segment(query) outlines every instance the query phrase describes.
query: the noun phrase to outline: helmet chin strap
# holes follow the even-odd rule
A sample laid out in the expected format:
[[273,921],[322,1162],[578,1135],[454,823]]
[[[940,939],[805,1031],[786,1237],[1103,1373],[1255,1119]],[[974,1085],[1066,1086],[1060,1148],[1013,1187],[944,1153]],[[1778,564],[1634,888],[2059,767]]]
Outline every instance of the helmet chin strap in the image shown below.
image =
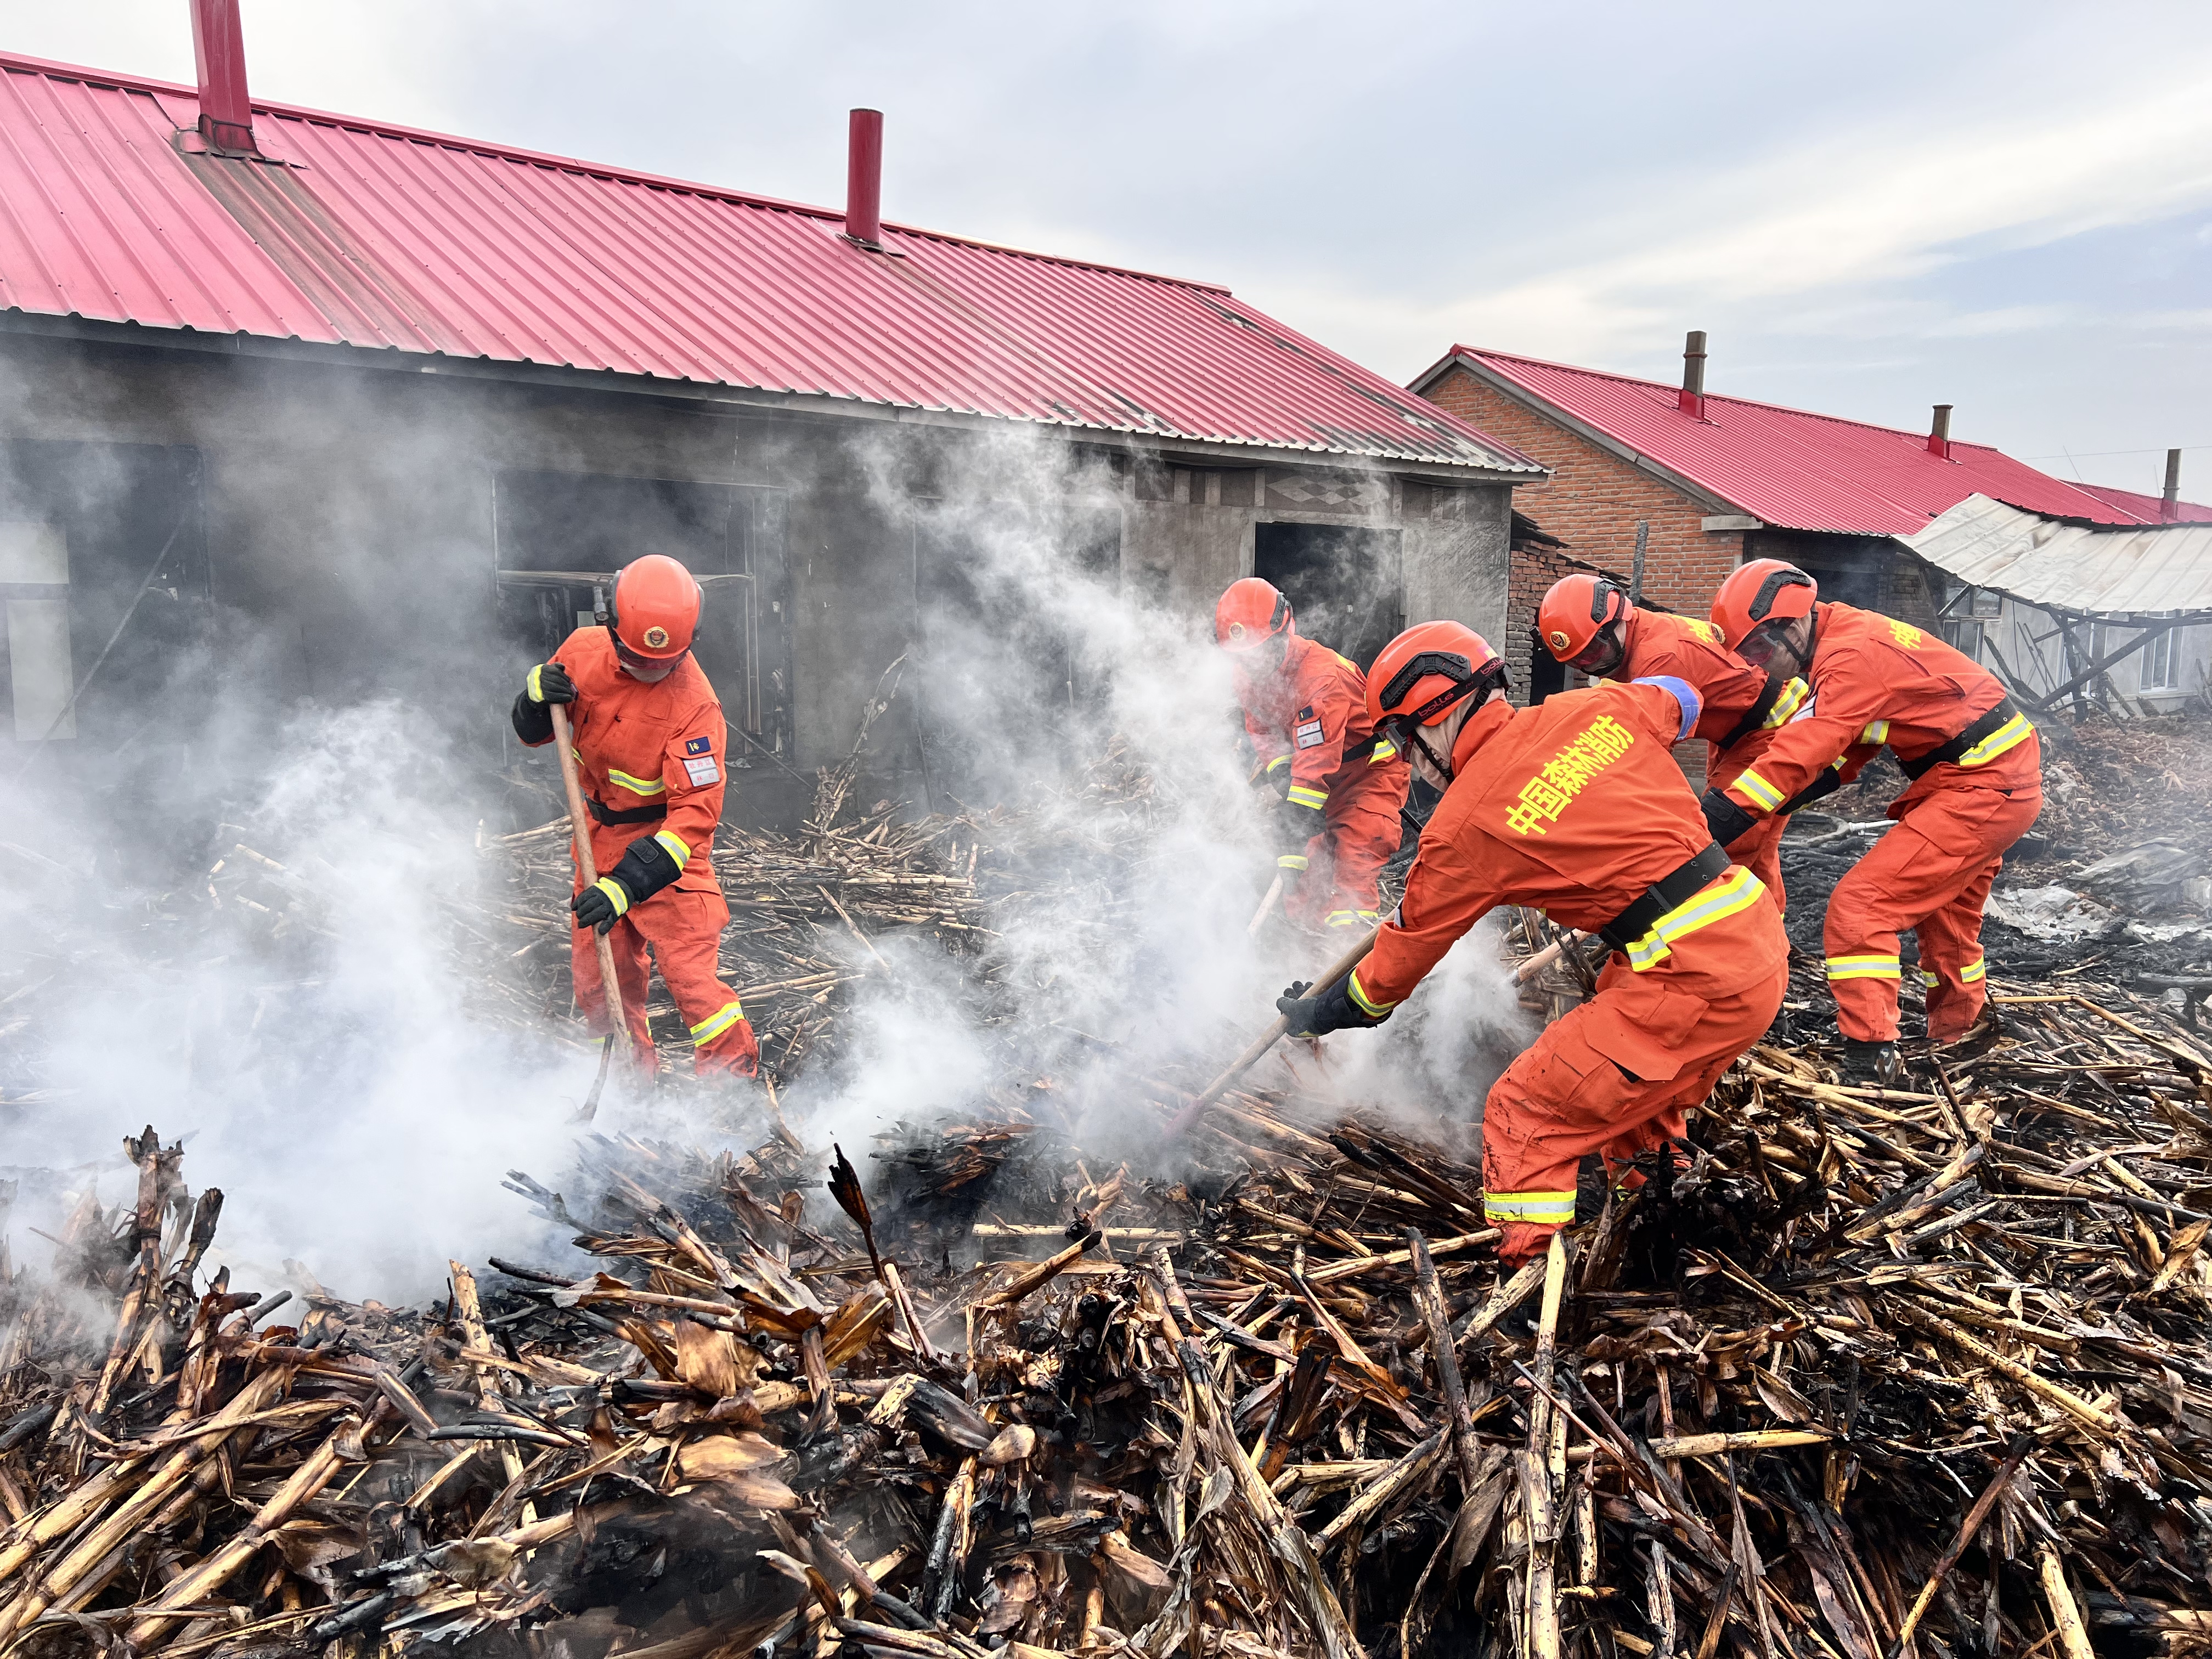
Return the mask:
[[[1471,708],[1480,706],[1475,697],[1468,697],[1452,706],[1443,720],[1430,727],[1416,728],[1409,734],[1428,767],[1449,786],[1455,777],[1451,757],[1459,733]],[[1435,731],[1443,745],[1443,756],[1440,759],[1424,733]]]

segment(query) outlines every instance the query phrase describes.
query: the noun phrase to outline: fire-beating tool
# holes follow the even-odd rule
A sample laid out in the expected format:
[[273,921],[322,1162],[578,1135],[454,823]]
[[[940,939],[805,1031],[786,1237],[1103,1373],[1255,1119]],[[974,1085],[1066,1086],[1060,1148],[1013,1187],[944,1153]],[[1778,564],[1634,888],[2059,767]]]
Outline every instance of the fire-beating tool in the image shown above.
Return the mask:
[[[599,878],[592,853],[565,704],[548,703],[553,723],[554,738],[571,821],[574,848],[584,888],[588,888]],[[595,931],[594,939],[606,1003],[615,1033],[626,1050],[630,1047],[630,1037],[609,936]]]
[[1285,877],[1279,872],[1263,897],[1248,927],[1248,936],[1256,934],[1281,896],[1285,884]]
[[[1246,1071],[1263,1057],[1289,1030],[1289,1017],[1280,1015],[1218,1076],[1170,1121],[1166,1132],[1168,1139],[1177,1138]],[[1350,974],[1367,955],[1379,933],[1379,925],[1363,933],[1357,942],[1337,961],[1314,978],[1310,992],[1318,996]]]

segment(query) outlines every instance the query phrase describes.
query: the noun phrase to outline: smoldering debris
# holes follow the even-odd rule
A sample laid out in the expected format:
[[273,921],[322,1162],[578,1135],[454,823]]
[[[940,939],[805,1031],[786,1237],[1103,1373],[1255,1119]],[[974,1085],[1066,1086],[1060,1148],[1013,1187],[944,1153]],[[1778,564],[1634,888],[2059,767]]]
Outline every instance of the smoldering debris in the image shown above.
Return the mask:
[[856,1652],[932,1659],[999,1650],[1240,1655],[1425,1652],[1875,1655],[2196,1650],[2212,1626],[2212,1367],[2204,1355],[2212,1173],[2212,1062],[2154,1007],[2080,979],[1999,993],[2009,1030],[1912,1091],[1844,1088],[1806,1054],[1756,1049],[1633,1193],[1594,1192],[1576,1244],[1510,1276],[1493,1264],[1474,1171],[1335,1097],[1310,1055],[1277,1085],[1237,1091],[1200,1121],[1176,1176],[1066,1155],[1021,1164],[993,1154],[1043,1129],[1019,1109],[892,1136],[859,1163],[771,1121],[742,1155],[596,1136],[556,1193],[520,1171],[510,1182],[592,1259],[581,1273],[505,1258],[453,1266],[447,1295],[415,1310],[198,1278],[223,1203],[151,1129],[131,1139],[136,1200],[71,1215],[51,1283],[9,1277],[0,1411],[0,1631],[23,1652],[307,1655],[348,1638],[393,1650],[568,1656]]

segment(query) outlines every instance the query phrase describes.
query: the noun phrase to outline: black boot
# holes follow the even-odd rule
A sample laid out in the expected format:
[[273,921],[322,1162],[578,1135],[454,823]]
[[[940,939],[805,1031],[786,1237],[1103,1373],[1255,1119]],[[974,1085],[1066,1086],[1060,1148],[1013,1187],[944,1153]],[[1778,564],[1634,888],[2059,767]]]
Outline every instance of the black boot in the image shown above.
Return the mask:
[[1843,1081],[1854,1086],[1894,1088],[1903,1078],[1904,1066],[1894,1041],[1866,1041],[1845,1037],[1841,1068]]

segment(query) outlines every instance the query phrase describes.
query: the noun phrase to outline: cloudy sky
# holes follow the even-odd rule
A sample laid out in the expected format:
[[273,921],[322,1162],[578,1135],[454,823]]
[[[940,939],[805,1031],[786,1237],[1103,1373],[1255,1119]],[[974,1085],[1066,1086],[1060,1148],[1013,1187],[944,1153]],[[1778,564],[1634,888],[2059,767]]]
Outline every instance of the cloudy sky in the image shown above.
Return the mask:
[[[1218,281],[1337,349],[1402,381],[1460,342],[1672,379],[1686,328],[1711,332],[1709,389],[1919,428],[1936,401],[1957,404],[1954,429],[2067,476],[2154,490],[2167,446],[2185,445],[2185,494],[2212,501],[2212,6],[1862,0],[1850,8],[1697,3],[1234,4],[678,3],[674,0],[243,0],[249,67],[256,94],[823,204],[842,198],[844,111],[862,103],[886,111],[885,216],[984,239]],[[190,82],[193,73],[186,0],[0,0],[0,47]]]

